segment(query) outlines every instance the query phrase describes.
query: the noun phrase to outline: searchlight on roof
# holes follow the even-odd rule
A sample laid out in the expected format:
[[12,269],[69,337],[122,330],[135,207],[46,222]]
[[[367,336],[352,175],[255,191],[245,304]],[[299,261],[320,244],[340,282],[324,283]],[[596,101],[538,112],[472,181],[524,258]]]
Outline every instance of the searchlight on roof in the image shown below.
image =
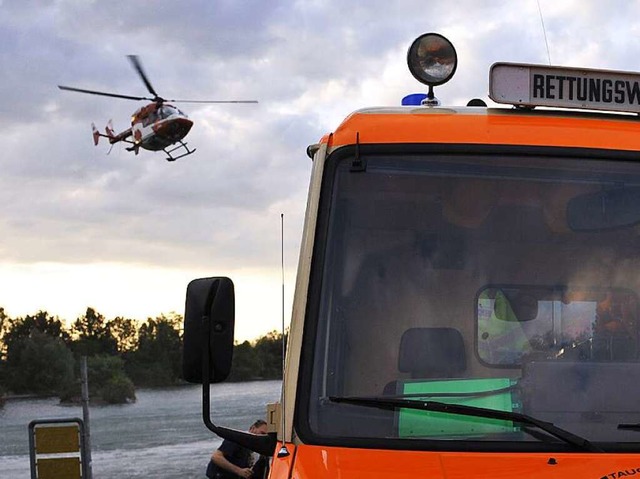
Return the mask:
[[429,91],[421,104],[434,105],[440,104],[434,95],[433,87],[443,84],[450,80],[455,73],[457,66],[457,55],[452,43],[442,35],[435,33],[427,33],[420,36],[413,42],[408,51],[407,57],[407,61],[410,72],[418,81],[429,86]]

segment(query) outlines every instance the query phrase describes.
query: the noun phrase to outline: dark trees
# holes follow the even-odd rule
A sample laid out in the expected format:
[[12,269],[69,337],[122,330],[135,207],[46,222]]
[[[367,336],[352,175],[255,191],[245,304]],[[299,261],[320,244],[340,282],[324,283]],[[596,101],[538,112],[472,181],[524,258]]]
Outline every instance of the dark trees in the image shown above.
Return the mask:
[[8,351],[6,382],[7,388],[16,393],[30,393],[40,395],[48,395],[52,393],[58,393],[74,382],[74,361],[73,356],[65,343],[59,338],[50,336],[34,328],[29,336],[13,342]]
[[117,341],[112,335],[104,316],[93,309],[88,307],[84,315],[77,318],[73,325],[72,330],[76,337],[71,345],[76,357],[86,356],[88,357],[100,354],[115,354],[117,351]]
[[[64,321],[43,311],[23,317],[11,318],[0,307],[0,398],[3,393],[49,395],[57,395],[66,400],[72,400],[80,397],[79,366],[81,356],[88,357],[90,397],[109,403],[129,402],[135,399],[134,385],[142,387],[163,387],[181,384],[182,338],[182,316],[174,313],[147,319],[143,324],[120,316],[110,321],[91,307],[67,329]],[[287,337],[274,331],[252,342],[246,341],[235,345],[233,362],[230,380],[278,379],[282,377],[282,341]]]
[[127,357],[126,371],[136,385],[152,387],[175,385],[181,377],[182,361],[182,338],[180,329],[182,322],[182,317],[176,314],[167,316],[162,315],[154,319],[149,318],[146,322],[141,325],[138,331],[137,346]]
[[[235,345],[232,366],[229,381],[242,381],[260,379],[282,379],[282,346],[283,334],[273,331],[257,339],[253,345],[248,341]],[[284,338],[286,346],[286,333]]]
[[2,336],[3,348],[2,380],[6,388],[16,393],[31,393],[45,395],[51,392],[57,392],[68,385],[73,379],[73,357],[68,349],[69,334],[65,331],[63,323],[57,317],[53,317],[41,310],[36,315],[13,319],[7,317],[2,310],[4,332]]

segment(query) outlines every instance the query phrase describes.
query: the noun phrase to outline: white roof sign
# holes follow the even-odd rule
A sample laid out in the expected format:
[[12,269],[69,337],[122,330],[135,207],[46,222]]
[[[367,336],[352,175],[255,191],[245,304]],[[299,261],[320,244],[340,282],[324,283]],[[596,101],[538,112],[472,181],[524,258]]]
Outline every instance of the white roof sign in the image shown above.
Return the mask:
[[503,63],[496,63],[490,69],[489,97],[495,102],[527,107],[542,106],[640,113],[640,74],[636,73],[525,64]]

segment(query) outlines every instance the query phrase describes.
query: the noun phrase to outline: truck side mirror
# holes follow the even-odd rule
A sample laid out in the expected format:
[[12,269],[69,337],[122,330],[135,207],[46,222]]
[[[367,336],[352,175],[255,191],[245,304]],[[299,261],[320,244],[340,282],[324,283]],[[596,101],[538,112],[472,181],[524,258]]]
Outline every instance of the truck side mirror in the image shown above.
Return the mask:
[[[184,321],[183,364],[183,377],[186,381],[194,383],[203,383],[203,365],[205,350],[209,350],[209,377],[207,382],[220,382],[225,380],[230,372],[233,354],[235,305],[234,294],[234,285],[230,278],[222,277],[213,277],[197,279],[190,282],[187,288]],[[205,348],[207,340],[209,347]]]

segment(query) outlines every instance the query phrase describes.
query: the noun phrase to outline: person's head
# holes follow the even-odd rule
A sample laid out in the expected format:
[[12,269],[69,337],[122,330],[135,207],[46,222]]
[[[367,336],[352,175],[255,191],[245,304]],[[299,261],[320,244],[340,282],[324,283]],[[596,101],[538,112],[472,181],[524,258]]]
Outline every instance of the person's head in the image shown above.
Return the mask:
[[254,434],[265,435],[268,433],[267,428],[267,422],[261,419],[258,419],[253,423],[249,429],[249,433],[250,432]]

